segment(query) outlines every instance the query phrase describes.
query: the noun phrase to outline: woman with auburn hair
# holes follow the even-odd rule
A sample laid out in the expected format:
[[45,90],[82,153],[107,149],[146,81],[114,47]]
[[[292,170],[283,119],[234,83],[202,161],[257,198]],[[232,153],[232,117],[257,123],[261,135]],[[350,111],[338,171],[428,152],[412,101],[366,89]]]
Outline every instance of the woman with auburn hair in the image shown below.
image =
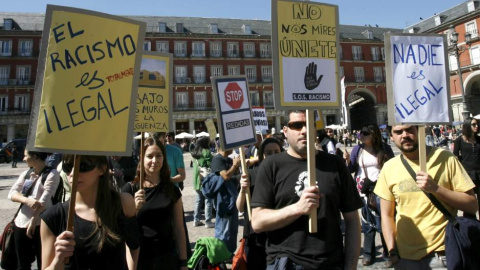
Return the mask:
[[[464,122],[462,128],[462,136],[459,136],[454,142],[454,146],[453,153],[460,161],[476,186],[474,190],[478,197],[480,190],[480,137],[478,136],[479,128],[479,120],[469,117]],[[480,201],[479,204],[480,207]]]
[[[41,227],[42,249],[42,269],[95,269],[135,269],[136,258],[138,254],[139,238],[136,228],[135,207],[132,196],[125,194],[120,194],[113,188],[111,176],[108,169],[108,162],[106,156],[81,156],[76,193],[73,231],[66,231],[66,226],[68,215],[69,201],[61,204],[59,203],[48,209],[41,215],[42,221]],[[72,183],[73,175],[74,155],[63,155],[62,170],[67,173],[69,182]],[[126,244],[131,251],[128,259],[126,255]],[[69,257],[69,263],[64,266],[64,259]]]
[[[384,259],[387,259],[387,248],[381,231],[380,210],[379,198],[373,192],[380,172],[385,162],[395,156],[390,146],[383,141],[379,127],[375,124],[369,124],[363,126],[359,134],[359,138],[360,144],[356,145],[352,150],[352,155],[345,151],[344,156],[350,172],[355,174],[354,179],[355,179],[360,196],[364,199],[365,205],[362,210],[362,230],[364,234],[363,255],[362,265],[366,266],[373,263],[376,255],[375,242],[375,235],[377,230],[380,234],[382,243]],[[387,267],[392,267],[392,262],[388,259],[386,262]]]
[[183,225],[183,209],[180,189],[173,184],[170,179],[170,173],[167,161],[166,152],[165,148],[161,142],[152,138],[147,138],[143,146],[144,175],[145,179],[141,188],[139,183],[140,173],[140,166],[138,167],[136,178],[130,183],[125,184],[121,191],[134,195],[136,210],[137,208],[137,218],[141,241],[141,246],[138,263],[138,269],[164,269],[187,270],[187,262],[186,237]]

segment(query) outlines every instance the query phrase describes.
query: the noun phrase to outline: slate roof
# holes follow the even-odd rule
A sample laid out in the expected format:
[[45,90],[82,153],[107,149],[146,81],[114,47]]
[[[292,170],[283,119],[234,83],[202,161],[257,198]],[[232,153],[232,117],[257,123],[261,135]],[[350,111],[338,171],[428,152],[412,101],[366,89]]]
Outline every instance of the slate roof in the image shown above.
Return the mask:
[[[185,33],[210,34],[209,28],[210,24],[217,24],[219,33],[220,34],[245,35],[242,29],[243,24],[251,27],[252,35],[271,36],[271,32],[272,26],[271,21],[263,20],[239,19],[211,18],[187,17],[133,16],[123,16],[136,20],[142,21],[147,23],[147,32],[158,32],[158,22],[165,22],[167,25],[167,33],[175,33],[175,27],[176,23],[183,23]],[[3,20],[9,18],[14,20],[19,28],[23,30],[43,31],[44,13],[28,13],[0,12],[0,27],[2,27]],[[350,39],[354,40],[361,39],[366,39],[366,36],[362,33],[367,30],[371,31],[373,35],[373,39],[383,41],[383,34],[387,32],[402,32],[403,29],[389,28],[385,28],[373,26],[340,25],[340,39]]]

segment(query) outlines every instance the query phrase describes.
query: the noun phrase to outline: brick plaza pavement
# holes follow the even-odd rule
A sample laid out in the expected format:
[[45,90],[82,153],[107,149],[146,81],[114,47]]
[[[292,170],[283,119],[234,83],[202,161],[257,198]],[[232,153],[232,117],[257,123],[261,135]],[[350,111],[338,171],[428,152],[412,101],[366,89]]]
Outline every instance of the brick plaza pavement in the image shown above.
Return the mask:
[[[26,164],[22,162],[18,162],[18,168],[11,168],[11,164],[0,164],[0,229],[2,232],[6,224],[10,221],[18,207],[18,204],[14,203],[7,199],[8,192],[15,181],[22,172],[27,169]],[[197,239],[207,236],[212,237],[214,236],[214,229],[210,229],[203,227],[193,227],[193,212],[196,193],[193,189],[192,184],[192,168],[190,167],[191,155],[188,153],[184,153],[184,160],[186,168],[186,174],[185,187],[182,193],[186,220],[192,249]],[[379,252],[377,252],[377,257],[375,262],[372,266],[364,267],[361,264],[362,257],[359,258],[359,262],[358,269],[385,269],[383,260]],[[240,239],[243,233],[243,218],[240,218],[240,226],[237,238]],[[377,233],[376,245],[381,249],[380,239]],[[396,156],[400,152],[393,146]],[[347,147],[347,151],[351,152],[352,147]]]

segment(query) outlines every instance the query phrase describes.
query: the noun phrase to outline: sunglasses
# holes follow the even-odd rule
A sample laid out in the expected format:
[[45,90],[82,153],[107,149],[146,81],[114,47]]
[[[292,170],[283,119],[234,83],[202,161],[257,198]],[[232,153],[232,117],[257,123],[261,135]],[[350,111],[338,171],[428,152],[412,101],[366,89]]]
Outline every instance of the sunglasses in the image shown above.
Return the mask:
[[[97,164],[86,161],[82,161],[80,164],[79,168],[79,172],[82,173],[92,171],[95,167],[96,169],[96,165]],[[72,172],[73,168],[73,163],[64,163],[66,162],[62,163],[62,169],[66,174],[70,174]]]
[[474,123],[472,123],[471,126],[474,127],[478,126],[478,124]]
[[304,121],[298,121],[294,122],[290,122],[287,124],[288,128],[294,130],[298,130],[296,131],[303,129],[301,128],[306,127],[306,122]]
[[370,134],[370,132],[364,131],[363,131],[360,133],[364,136],[369,136]]

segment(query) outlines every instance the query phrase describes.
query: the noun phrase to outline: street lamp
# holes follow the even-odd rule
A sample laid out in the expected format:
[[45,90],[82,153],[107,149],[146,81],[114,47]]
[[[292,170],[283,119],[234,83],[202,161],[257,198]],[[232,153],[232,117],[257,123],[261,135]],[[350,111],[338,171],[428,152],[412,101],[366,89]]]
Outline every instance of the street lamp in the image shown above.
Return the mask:
[[[457,61],[457,73],[458,75],[462,93],[463,113],[462,111],[463,120],[464,120],[470,116],[465,99],[465,91],[460,63],[460,59],[459,58],[462,53],[468,48],[464,47],[459,47],[458,44],[458,39],[459,33],[455,31],[455,27],[453,25],[450,27],[451,37],[451,44],[452,42],[451,50],[453,50]],[[465,43],[469,46],[471,43],[471,34],[469,33],[465,33]]]

